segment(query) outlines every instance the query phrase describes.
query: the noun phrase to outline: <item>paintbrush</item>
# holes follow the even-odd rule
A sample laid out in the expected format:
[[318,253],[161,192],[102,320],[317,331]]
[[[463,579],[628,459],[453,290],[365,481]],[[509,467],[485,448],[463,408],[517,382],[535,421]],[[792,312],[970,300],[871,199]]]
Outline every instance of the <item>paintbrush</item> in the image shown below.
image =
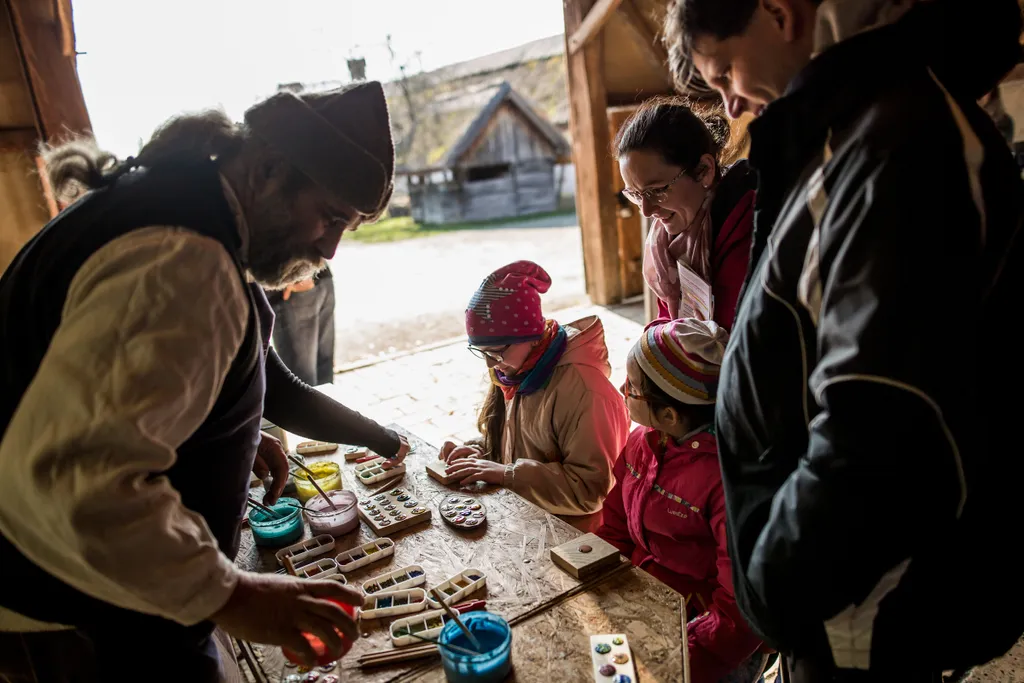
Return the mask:
[[317,490],[318,494],[324,498],[332,510],[337,510],[337,506],[333,502],[316,482],[315,479],[315,474],[299,460],[290,454],[287,457],[301,469],[307,473],[310,484]]
[[402,635],[407,635],[413,638],[427,642],[463,655],[474,656],[478,656],[480,652],[473,651],[468,649],[453,645],[441,643],[437,640],[425,637],[418,634],[407,631]]
[[274,519],[279,519],[283,516],[278,512],[260,503],[249,497],[247,500],[247,504],[255,509],[259,509],[269,515]]
[[477,639],[466,626],[459,616],[445,601],[445,596],[436,588],[431,588],[430,593],[440,604],[450,618],[454,620],[457,625],[473,646],[478,651],[473,654],[482,654],[482,647]]

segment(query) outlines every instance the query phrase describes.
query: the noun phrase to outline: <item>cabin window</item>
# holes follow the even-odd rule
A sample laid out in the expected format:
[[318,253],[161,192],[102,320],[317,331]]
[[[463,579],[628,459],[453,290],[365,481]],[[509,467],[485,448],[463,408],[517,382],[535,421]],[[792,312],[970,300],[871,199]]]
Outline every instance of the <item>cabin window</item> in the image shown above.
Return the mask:
[[471,167],[466,169],[466,178],[468,182],[480,181],[496,179],[505,177],[509,175],[511,171],[511,165],[507,163],[503,164],[496,164],[492,165]]

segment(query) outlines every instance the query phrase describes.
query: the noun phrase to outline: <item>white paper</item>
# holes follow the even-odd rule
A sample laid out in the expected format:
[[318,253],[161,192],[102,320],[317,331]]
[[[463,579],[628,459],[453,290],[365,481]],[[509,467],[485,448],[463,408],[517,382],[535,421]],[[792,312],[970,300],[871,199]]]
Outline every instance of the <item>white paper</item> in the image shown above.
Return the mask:
[[681,294],[679,313],[680,318],[698,318],[711,321],[713,313],[713,297],[710,285],[693,270],[682,263],[678,263],[678,270]]

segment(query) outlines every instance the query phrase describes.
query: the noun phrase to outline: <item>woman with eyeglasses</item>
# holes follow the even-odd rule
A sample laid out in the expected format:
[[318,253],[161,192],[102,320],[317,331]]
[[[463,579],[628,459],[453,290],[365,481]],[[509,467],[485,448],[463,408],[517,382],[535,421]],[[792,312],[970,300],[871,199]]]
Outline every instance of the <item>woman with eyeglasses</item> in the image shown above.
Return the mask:
[[640,425],[632,432],[614,470],[616,484],[606,500],[597,534],[612,544],[638,566],[687,597],[688,640],[691,680],[695,683],[748,683],[758,679],[765,658],[756,653],[761,643],[747,625],[736,604],[726,530],[726,509],[713,425],[715,404],[725,331],[714,322],[689,318],[650,324],[627,357],[627,379],[622,389],[631,419]]
[[609,380],[611,371],[602,323],[596,315],[564,325],[544,316],[539,296],[550,288],[551,280],[543,268],[526,260],[502,267],[485,279],[472,298],[465,315],[470,350],[487,363],[491,385],[477,421],[482,437],[476,444],[459,447],[448,441],[439,455],[448,462],[447,474],[456,475],[461,483],[469,484],[479,481],[504,486],[581,529],[590,530],[613,483],[612,468],[626,440],[630,425],[622,397]]
[[622,128],[615,141],[615,150],[625,187],[623,193],[651,222],[643,260],[644,279],[659,298],[659,318],[670,319],[693,317],[713,320],[727,330],[731,328],[748,266],[753,219],[756,176],[744,159],[724,169],[720,162],[724,141],[730,128],[721,116],[702,119],[679,98],[657,98],[644,103]]

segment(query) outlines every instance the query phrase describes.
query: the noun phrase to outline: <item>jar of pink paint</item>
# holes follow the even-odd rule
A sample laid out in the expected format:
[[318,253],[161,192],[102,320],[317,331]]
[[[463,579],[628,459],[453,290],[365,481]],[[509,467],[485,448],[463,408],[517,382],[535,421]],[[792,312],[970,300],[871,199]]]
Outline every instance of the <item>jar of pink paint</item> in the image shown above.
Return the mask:
[[306,502],[306,515],[312,535],[329,534],[336,537],[349,533],[357,528],[359,523],[356,506],[358,497],[350,490],[333,490],[326,493],[336,509],[332,509],[326,500],[321,496],[317,496]]

